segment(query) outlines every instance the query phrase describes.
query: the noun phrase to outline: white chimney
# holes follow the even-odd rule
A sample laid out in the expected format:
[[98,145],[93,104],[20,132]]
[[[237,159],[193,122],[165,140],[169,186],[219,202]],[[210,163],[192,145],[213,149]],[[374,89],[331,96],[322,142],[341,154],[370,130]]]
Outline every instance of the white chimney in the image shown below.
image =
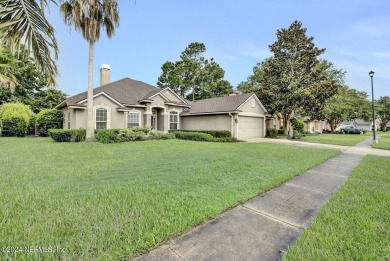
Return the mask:
[[102,64],[100,70],[100,86],[110,83],[110,66],[106,64]]

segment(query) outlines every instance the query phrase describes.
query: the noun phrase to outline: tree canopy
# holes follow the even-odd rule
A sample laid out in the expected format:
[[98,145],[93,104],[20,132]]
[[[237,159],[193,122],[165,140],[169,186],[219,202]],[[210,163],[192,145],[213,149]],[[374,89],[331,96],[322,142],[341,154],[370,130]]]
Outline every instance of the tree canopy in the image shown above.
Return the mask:
[[219,64],[215,62],[213,58],[209,60],[204,57],[204,53],[206,50],[205,44],[201,43],[195,42],[188,45],[186,49],[181,53],[179,61],[173,62],[167,61],[161,66],[162,72],[158,79],[157,85],[161,88],[169,87],[181,96],[190,99],[203,99],[227,95],[232,88],[230,83],[224,79],[225,71],[221,68]]
[[331,131],[334,132],[339,125],[344,121],[352,121],[356,119],[362,119],[366,121],[370,121],[371,111],[371,107],[370,103],[367,98],[368,97],[367,93],[358,91],[354,89],[351,89],[345,86],[339,88],[337,94],[336,94],[328,100],[326,105],[323,111],[324,117],[327,121],[331,127]]
[[0,73],[7,76],[9,75],[13,77],[12,82],[6,81],[0,82],[0,104],[11,102],[20,102],[24,104],[29,105],[34,112],[37,113],[42,109],[53,108],[66,98],[65,94],[58,90],[46,88],[46,83],[45,78],[41,71],[36,68],[34,61],[28,54],[28,50],[23,47],[25,46],[20,46],[17,53],[14,55],[3,46],[3,58],[8,61],[7,66],[0,66]]
[[314,38],[306,35],[307,29],[302,27],[302,23],[298,21],[294,21],[288,29],[281,29],[277,30],[277,41],[269,46],[272,56],[262,62],[257,64],[253,69],[253,75],[249,76],[246,82],[240,83],[237,88],[241,91],[246,92],[254,91],[270,113],[281,113],[283,118],[285,134],[287,134],[290,122],[288,121],[297,113],[304,113],[311,116],[320,116],[326,100],[333,96],[341,85],[343,77],[343,72],[334,68],[333,64],[327,61],[319,59],[319,56],[325,52],[325,49],[319,49],[313,42]]
[[380,126],[382,131],[386,131],[386,126],[387,124],[390,120],[390,97],[388,96],[381,96],[377,102],[376,102],[378,107],[377,112],[377,114],[381,122]]
[[26,47],[31,53],[34,60],[36,68],[42,72],[46,85],[54,85],[56,81],[55,78],[58,73],[56,63],[59,51],[54,34],[54,29],[44,16],[43,7],[48,4],[46,0],[41,0],[39,5],[38,1],[28,0],[0,0],[0,41],[7,44],[13,54],[17,52],[20,44],[24,43]]

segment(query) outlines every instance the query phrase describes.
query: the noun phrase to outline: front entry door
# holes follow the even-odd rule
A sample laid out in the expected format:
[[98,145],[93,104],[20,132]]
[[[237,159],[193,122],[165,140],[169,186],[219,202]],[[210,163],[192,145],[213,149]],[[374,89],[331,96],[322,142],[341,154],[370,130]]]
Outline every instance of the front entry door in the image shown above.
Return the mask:
[[152,126],[151,125],[152,130],[157,130],[157,115],[155,114],[154,113],[151,117],[151,124]]

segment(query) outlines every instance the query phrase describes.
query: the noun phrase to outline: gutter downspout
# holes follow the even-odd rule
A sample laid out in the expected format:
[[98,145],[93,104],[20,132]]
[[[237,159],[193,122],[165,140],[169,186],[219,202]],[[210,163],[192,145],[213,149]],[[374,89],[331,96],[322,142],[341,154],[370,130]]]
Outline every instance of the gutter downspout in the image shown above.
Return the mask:
[[231,134],[233,138],[234,136],[234,117],[229,111],[229,116],[231,116]]

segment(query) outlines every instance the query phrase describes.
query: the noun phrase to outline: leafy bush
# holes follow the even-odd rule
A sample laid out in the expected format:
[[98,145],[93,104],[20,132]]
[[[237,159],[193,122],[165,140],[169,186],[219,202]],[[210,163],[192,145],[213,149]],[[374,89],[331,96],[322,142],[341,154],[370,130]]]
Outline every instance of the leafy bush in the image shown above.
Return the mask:
[[54,141],[59,142],[77,142],[84,141],[86,136],[86,130],[84,129],[57,129],[48,129],[48,134]]
[[149,134],[151,130],[152,129],[148,126],[144,126],[146,127],[135,127],[127,129],[123,129],[126,130],[130,130],[134,132],[142,132],[146,134]]
[[102,143],[115,143],[122,142],[121,138],[119,137],[119,133],[121,129],[100,129],[95,131],[95,136],[98,141]]
[[120,130],[118,136],[120,140],[121,141],[125,142],[126,141],[142,141],[147,139],[147,135],[145,132],[135,128],[130,128],[132,129],[126,129]]
[[277,132],[278,135],[284,135],[284,130],[282,126]]
[[231,132],[227,130],[169,130],[170,133],[181,132],[191,132],[204,133],[212,135],[215,138],[226,138],[231,137]]
[[4,103],[0,108],[0,119],[2,135],[5,136],[15,136],[22,137],[26,135],[28,129],[30,118],[34,116],[34,114],[30,108],[30,107],[21,103]]
[[301,139],[301,133],[296,130],[293,130],[293,134],[292,139],[298,140]]
[[42,136],[48,136],[48,130],[51,129],[60,129],[62,128],[63,120],[63,114],[60,110],[54,109],[44,109],[37,114],[37,117],[36,122],[39,128],[39,135]]
[[293,129],[294,130],[299,131],[297,132],[302,133],[304,129],[304,122],[301,120],[299,120],[294,118],[290,120],[292,121],[291,122]]
[[237,140],[236,138],[232,137],[228,137],[214,138],[211,134],[199,132],[178,131],[176,131],[174,132],[174,133],[177,139],[190,140],[195,141],[199,141],[218,142],[236,142]]
[[150,139],[161,140],[175,139],[175,137],[174,133],[165,133],[161,131],[152,131],[148,134],[150,135]]
[[272,138],[276,138],[278,133],[278,131],[276,129],[272,128],[267,128],[266,131],[266,136]]
[[3,113],[2,118],[2,135],[5,136],[14,136],[23,137],[26,135],[28,126],[29,119],[27,115],[19,113],[20,112],[14,111],[7,111]]

